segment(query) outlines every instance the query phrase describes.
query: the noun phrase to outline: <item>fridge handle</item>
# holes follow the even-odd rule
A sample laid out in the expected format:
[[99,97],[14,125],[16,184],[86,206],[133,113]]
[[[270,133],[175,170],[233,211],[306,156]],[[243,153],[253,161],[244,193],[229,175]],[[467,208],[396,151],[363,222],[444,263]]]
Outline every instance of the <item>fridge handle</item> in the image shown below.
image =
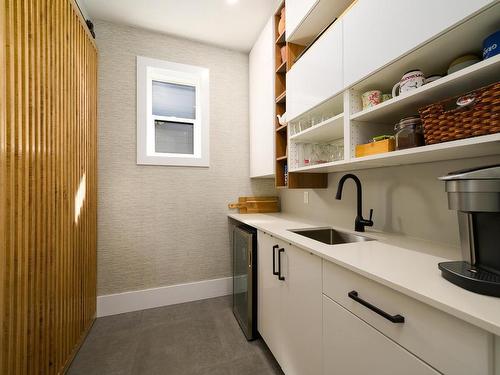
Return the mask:
[[276,257],[275,252],[279,247],[279,245],[275,245],[274,244],[272,253],[273,261],[272,260],[273,267],[273,275],[277,275],[276,276],[279,274],[278,271],[275,271],[276,267],[276,263],[275,259]]

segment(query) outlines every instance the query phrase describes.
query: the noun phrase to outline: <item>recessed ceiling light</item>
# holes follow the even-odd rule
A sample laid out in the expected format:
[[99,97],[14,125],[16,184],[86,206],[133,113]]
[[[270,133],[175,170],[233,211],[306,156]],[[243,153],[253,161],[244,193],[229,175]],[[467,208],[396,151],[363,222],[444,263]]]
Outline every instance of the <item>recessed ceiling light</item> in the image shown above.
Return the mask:
[[234,5],[238,3],[240,1],[238,0],[226,0],[227,4],[232,5]]

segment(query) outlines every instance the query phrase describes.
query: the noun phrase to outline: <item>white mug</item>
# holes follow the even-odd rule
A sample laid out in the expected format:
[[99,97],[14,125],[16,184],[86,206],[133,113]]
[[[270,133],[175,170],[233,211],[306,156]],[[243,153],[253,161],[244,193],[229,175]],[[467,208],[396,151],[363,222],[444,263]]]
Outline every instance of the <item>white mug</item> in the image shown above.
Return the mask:
[[424,85],[425,81],[425,77],[421,70],[413,70],[404,74],[400,81],[393,86],[392,92],[392,96],[394,97],[402,93],[408,92],[416,89]]

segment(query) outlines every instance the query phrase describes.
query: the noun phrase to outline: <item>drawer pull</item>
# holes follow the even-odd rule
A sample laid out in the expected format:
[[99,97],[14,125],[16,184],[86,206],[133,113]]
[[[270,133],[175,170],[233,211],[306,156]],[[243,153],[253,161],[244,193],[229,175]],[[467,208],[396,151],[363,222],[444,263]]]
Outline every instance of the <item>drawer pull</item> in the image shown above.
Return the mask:
[[282,248],[278,250],[278,279],[282,281],[286,280],[285,279],[285,278],[281,273],[281,253],[283,253],[285,252],[284,248]]
[[274,245],[272,249],[273,249],[272,253],[273,261],[272,259],[273,269],[273,275],[278,275],[278,271],[275,271],[276,267],[276,263],[275,258],[276,260],[276,255],[275,250],[279,248],[279,245]]
[[360,298],[357,291],[352,291],[348,293],[348,297],[352,299],[366,307],[385,318],[393,323],[403,323],[405,322],[405,318],[399,314],[395,315],[391,315],[382,310],[366,301]]

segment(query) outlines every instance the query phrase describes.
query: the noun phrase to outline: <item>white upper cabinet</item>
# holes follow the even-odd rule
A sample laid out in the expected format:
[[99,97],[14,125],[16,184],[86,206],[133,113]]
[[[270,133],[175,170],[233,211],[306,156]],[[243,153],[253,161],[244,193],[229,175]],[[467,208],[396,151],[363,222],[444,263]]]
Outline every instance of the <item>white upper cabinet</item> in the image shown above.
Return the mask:
[[273,69],[274,65],[273,54],[274,39],[273,36],[273,23],[271,18],[261,33],[250,53],[249,58],[249,112],[250,134],[250,177],[274,177],[274,82]]
[[296,30],[300,24],[303,20],[319,2],[321,0],[286,0],[286,25],[287,41],[289,38],[289,36],[293,35]]
[[287,73],[287,120],[289,121],[295,118],[339,92],[343,90],[343,61],[342,57],[343,49],[343,24],[342,19],[339,19],[314,43],[294,65],[291,70]]
[[[344,63],[346,68],[344,74],[345,85],[349,86],[429,39],[478,10],[493,0],[440,0],[422,0],[418,1],[410,0],[359,0],[344,16]],[[415,68],[409,65],[408,69]]]
[[323,30],[344,12],[354,0],[286,0],[286,37],[287,41],[297,44],[304,45],[308,45]]

